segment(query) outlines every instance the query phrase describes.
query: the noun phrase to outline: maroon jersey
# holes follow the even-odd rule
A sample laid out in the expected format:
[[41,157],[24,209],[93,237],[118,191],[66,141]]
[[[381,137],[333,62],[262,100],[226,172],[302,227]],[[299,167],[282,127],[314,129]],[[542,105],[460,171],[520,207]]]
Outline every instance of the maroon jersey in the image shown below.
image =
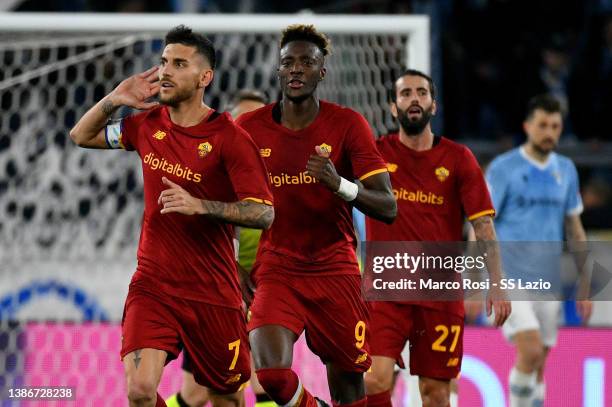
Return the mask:
[[320,146],[330,152],[330,157],[339,175],[349,180],[364,179],[375,174],[387,171],[385,163],[377,151],[370,128],[364,117],[352,110],[329,102],[320,101],[319,112],[315,120],[306,128],[296,132],[280,125],[280,106],[275,103],[241,116],[237,121],[251,135],[258,146],[269,173],[275,204],[275,220],[271,228],[263,232],[256,262],[277,265],[299,272],[330,271],[334,269],[334,273],[359,274],[355,252],[356,240],[352,219],[352,206],[306,173],[306,165],[311,154],[316,154],[315,147]]
[[186,299],[235,308],[240,308],[241,300],[233,247],[234,227],[225,222],[198,215],[190,216],[176,213],[160,214],[161,206],[157,201],[161,192],[168,187],[161,182],[164,176],[186,189],[193,197],[225,203],[248,199],[272,205],[272,197],[265,168],[255,144],[248,134],[236,126],[228,114],[212,113],[200,123],[191,127],[182,127],[171,122],[167,107],[159,107],[152,110],[124,118],[121,122],[120,144],[127,150],[136,150],[141,157],[144,181],[144,214],[138,252],[138,267],[131,284],[164,291],[168,294]]
[[[491,215],[495,213],[482,172],[474,156],[468,148],[442,137],[432,149],[424,151],[416,151],[401,143],[397,133],[377,139],[377,147],[387,163],[398,208],[398,214],[393,224],[388,225],[370,218],[366,219],[367,240],[380,241],[461,241],[465,216],[471,220],[486,215]],[[463,315],[462,302],[424,302],[420,304],[438,309],[449,310]]]

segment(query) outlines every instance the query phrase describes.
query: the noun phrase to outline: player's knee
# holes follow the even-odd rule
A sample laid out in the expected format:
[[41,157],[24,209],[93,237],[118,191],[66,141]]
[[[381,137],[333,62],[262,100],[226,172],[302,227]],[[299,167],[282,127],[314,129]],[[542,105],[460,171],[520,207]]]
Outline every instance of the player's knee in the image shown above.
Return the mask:
[[430,382],[426,382],[420,384],[422,403],[423,407],[448,407],[450,400],[450,387],[441,383]]
[[258,381],[266,393],[270,394],[272,396],[281,393],[295,381],[292,375],[296,374],[289,369],[258,369],[256,372]]
[[207,389],[204,387],[196,384],[194,385],[184,385],[181,389],[181,395],[186,402],[190,405],[195,406],[204,406],[207,402],[209,397]]
[[131,405],[137,406],[144,405],[149,405],[157,400],[157,389],[154,381],[136,377],[128,381],[128,399]]
[[388,372],[376,371],[374,370],[365,374],[364,381],[367,394],[375,394],[386,391],[391,389],[393,385],[393,373],[388,374]]
[[210,400],[213,407],[239,407],[243,405],[244,397],[243,391],[241,391],[229,394],[218,394],[211,390],[210,395]]
[[532,346],[522,348],[519,356],[524,365],[525,364],[535,370],[542,364],[544,357],[544,350],[542,346],[536,345]]

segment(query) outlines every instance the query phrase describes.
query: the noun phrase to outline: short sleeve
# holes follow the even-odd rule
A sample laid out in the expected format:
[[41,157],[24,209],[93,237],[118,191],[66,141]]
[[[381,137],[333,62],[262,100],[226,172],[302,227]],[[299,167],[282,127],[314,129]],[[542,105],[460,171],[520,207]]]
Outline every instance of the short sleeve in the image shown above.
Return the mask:
[[353,170],[353,174],[356,179],[362,180],[379,173],[387,172],[387,167],[376,146],[373,135],[367,122],[363,116],[353,111],[353,116],[351,117],[352,123],[349,128],[347,138],[347,145]]
[[575,166],[572,161],[568,161],[568,187],[566,200],[565,207],[565,212],[566,216],[579,215],[583,212],[583,205],[580,193],[579,186],[579,179],[577,171]]
[[138,139],[137,134],[138,125],[136,116],[128,116],[121,119],[111,121],[105,128],[105,138],[108,148],[115,149],[124,149],[130,151],[137,150],[137,147],[135,143]]
[[499,161],[493,161],[487,170],[486,175],[486,180],[496,213],[499,217],[503,213],[503,209],[506,198],[508,187],[508,176],[507,171],[505,171],[499,163]]
[[462,208],[470,222],[480,217],[488,215],[494,216],[495,212],[482,171],[475,157],[469,149],[463,147],[463,157],[458,166],[459,186]]
[[265,165],[260,156],[259,151],[255,143],[245,131],[237,127],[236,128],[233,135],[224,142],[222,150],[222,158],[232,183],[233,189],[239,200],[250,200],[260,203],[272,205],[273,199],[270,184]]

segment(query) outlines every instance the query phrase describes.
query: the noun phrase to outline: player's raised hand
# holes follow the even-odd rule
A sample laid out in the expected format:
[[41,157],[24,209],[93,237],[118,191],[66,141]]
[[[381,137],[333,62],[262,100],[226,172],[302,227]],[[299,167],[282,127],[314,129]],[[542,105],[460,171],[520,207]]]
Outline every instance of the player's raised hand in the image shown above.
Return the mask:
[[316,154],[311,155],[306,166],[308,174],[313,177],[334,192],[339,190],[341,177],[337,173],[333,164],[329,156],[329,151],[323,149],[319,146],[315,147]]
[[487,294],[486,303],[486,313],[488,317],[491,316],[492,312],[494,313],[494,326],[498,327],[503,325],[509,316],[512,308],[511,303],[507,298],[506,294],[501,289],[494,287],[496,288],[491,288]]
[[158,199],[158,204],[162,205],[161,214],[174,213],[179,213],[187,215],[202,214],[202,201],[199,199],[192,196],[183,188],[179,185],[171,181],[165,177],[162,177],[162,182],[169,188],[162,191]]
[[141,73],[132,76],[122,81],[111,93],[112,98],[117,105],[123,105],[142,110],[150,109],[158,105],[158,102],[146,102],[147,99],[159,93],[160,88],[158,74],[158,67],[156,66]]

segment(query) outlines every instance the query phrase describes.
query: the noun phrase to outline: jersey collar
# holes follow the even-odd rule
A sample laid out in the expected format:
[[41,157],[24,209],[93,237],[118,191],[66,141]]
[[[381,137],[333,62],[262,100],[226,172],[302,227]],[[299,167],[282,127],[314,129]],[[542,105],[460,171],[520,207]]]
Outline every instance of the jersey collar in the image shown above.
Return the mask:
[[541,170],[546,170],[551,164],[554,160],[556,156],[555,152],[550,153],[545,162],[540,162],[534,159],[528,155],[526,151],[524,146],[520,146],[519,148],[519,152],[522,157],[537,168]]

